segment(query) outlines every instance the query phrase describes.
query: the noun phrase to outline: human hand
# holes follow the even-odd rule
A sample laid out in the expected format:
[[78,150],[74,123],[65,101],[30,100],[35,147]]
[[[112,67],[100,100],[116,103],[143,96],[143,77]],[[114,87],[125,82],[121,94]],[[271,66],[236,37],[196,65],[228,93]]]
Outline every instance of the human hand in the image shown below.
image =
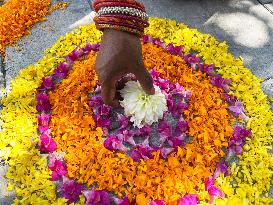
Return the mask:
[[153,80],[149,72],[145,69],[144,64],[142,58],[142,54],[141,43],[139,37],[129,33],[110,29],[105,29],[103,34],[99,53],[98,53],[95,65],[95,68],[98,75],[101,86],[101,93],[104,103],[115,107],[119,106],[119,102],[117,98],[116,87],[118,79],[119,80],[124,76],[131,73],[135,75],[137,79],[146,93],[152,95],[155,91],[153,85]]

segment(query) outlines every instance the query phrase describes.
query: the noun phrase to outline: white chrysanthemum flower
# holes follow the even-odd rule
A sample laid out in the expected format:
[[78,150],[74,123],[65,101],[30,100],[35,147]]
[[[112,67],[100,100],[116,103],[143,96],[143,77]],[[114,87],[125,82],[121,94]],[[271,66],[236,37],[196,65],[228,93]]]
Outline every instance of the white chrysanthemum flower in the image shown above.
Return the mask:
[[123,99],[120,103],[125,110],[125,114],[128,118],[130,115],[130,121],[134,123],[134,126],[137,126],[139,128],[143,127],[146,124],[150,125],[155,122],[162,118],[165,111],[167,111],[167,102],[164,94],[163,94],[158,86],[154,86],[155,88],[155,95],[150,95],[146,94],[142,88],[139,82],[128,81],[125,86],[120,92]]

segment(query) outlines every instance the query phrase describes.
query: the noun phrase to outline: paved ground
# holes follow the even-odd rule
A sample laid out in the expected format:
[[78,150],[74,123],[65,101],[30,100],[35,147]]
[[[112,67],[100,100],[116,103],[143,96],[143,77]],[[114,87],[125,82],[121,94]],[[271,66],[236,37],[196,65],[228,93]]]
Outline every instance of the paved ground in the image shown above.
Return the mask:
[[[171,18],[189,25],[198,29],[202,32],[209,33],[215,36],[218,40],[222,41],[226,40],[230,47],[230,51],[236,56],[242,56],[245,61],[245,65],[256,75],[264,79],[263,90],[273,98],[273,0],[217,0],[219,1],[205,0],[142,0],[146,5],[150,15]],[[0,62],[0,88],[10,84],[11,80],[17,75],[20,70],[29,65],[34,63],[43,56],[43,50],[49,47],[62,35],[69,31],[71,26],[79,20],[87,16],[91,10],[86,0],[68,0],[71,4],[66,10],[53,12],[48,18],[48,21],[36,25],[32,30],[32,34],[22,39],[16,47],[8,47],[5,65],[1,60]],[[6,167],[0,165],[0,205],[5,205],[9,204],[13,194],[5,192],[5,182],[3,177]]]

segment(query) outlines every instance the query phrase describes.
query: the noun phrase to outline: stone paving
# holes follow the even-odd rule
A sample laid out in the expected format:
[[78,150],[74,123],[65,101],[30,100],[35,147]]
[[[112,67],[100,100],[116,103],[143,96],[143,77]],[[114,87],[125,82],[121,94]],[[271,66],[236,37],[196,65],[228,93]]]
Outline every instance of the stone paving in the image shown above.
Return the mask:
[[[221,0],[217,1],[205,0],[201,1],[195,0],[141,0],[145,4],[150,15],[164,17],[174,19],[179,22],[183,22],[205,33],[209,33],[216,37],[219,41],[227,41],[230,51],[237,57],[242,56],[247,67],[256,75],[260,77],[264,80],[262,86],[265,93],[273,98],[273,0]],[[47,21],[38,24],[33,27],[30,35],[25,37],[19,42],[17,46],[7,48],[6,58],[0,60],[0,89],[10,85],[11,81],[15,78],[19,71],[29,65],[34,63],[44,55],[44,49],[50,47],[62,35],[76,27],[80,20],[89,19],[91,10],[87,0],[68,0],[65,2],[70,2],[70,6],[64,10],[58,10],[49,15]],[[0,205],[5,205],[10,204],[14,194],[13,192],[9,193],[5,190],[6,185],[4,178],[4,174],[7,168],[0,163]]]

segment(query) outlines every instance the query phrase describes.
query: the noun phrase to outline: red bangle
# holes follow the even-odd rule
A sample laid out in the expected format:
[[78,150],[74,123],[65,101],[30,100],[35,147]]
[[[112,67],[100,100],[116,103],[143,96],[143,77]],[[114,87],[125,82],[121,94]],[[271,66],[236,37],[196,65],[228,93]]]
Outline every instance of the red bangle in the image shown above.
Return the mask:
[[111,21],[105,20],[107,21],[100,21],[95,25],[103,24],[107,24],[119,26],[126,27],[137,30],[142,33],[144,32],[144,28],[139,28],[138,26],[130,24],[130,23],[123,22],[119,22]]
[[113,15],[104,15],[95,17],[94,20],[96,23],[102,21],[107,21],[124,22],[139,26],[139,27],[144,28],[149,26],[149,24],[148,22],[141,19],[141,18],[130,16],[120,14],[117,14]]
[[132,4],[127,3],[111,2],[104,2],[97,5],[98,6],[93,7],[96,12],[98,12],[101,8],[106,7],[128,7],[137,9],[143,12],[145,12],[145,8],[142,8]]
[[123,6],[132,7],[138,9],[142,11],[145,11],[145,9],[144,5],[133,0],[95,0],[93,3],[93,7],[96,12],[102,7],[109,6]]
[[143,32],[138,31],[137,29],[133,29],[128,27],[124,27],[119,25],[105,24],[96,24],[97,29],[102,30],[107,28],[111,29],[115,29],[116,30],[125,32],[130,33],[131,33],[140,37],[144,36],[143,35]]

